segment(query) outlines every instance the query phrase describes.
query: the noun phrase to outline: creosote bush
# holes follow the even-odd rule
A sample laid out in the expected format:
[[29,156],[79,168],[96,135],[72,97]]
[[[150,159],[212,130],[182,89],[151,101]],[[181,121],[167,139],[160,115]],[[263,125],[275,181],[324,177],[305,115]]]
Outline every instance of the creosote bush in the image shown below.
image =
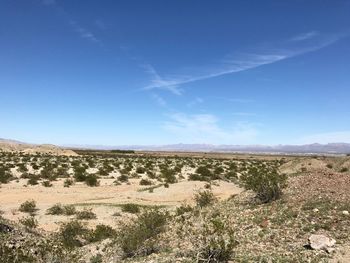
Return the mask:
[[64,187],[71,187],[69,186],[73,185],[74,181],[72,179],[66,178],[68,179],[65,179],[64,183]]
[[28,229],[33,229],[37,228],[38,224],[38,221],[34,218],[36,217],[30,216],[28,217],[22,218],[18,221]]
[[107,225],[106,225],[101,224],[97,225],[95,229],[91,231],[89,238],[89,241],[92,242],[97,242],[105,239],[114,237],[116,233],[116,231],[111,227]]
[[227,223],[220,218],[212,218],[212,219],[204,225],[202,232],[197,234],[193,244],[198,248],[195,252],[196,262],[203,263],[223,263],[228,262],[231,258],[233,254],[233,250],[237,243],[234,239],[233,231]]
[[82,246],[82,240],[87,240],[89,236],[90,232],[89,231],[81,222],[75,220],[65,223],[64,222],[61,226],[58,234],[59,238],[64,246],[64,247],[72,249],[73,248]]
[[199,191],[195,194],[194,198],[196,202],[197,206],[201,207],[200,208],[213,204],[216,200],[216,199],[213,193],[209,190],[202,190],[204,191]]
[[123,225],[118,233],[118,242],[124,253],[124,258],[132,257],[139,255],[148,255],[154,253],[157,249],[155,238],[162,232],[163,232],[168,218],[169,217],[168,213],[156,209],[152,209],[144,212],[135,219],[131,224],[127,224]]
[[33,200],[28,200],[26,201],[20,205],[19,210],[19,211],[32,214],[37,210],[36,207],[36,202]]
[[258,167],[251,167],[246,174],[243,174],[240,179],[242,180],[243,184],[246,189],[254,191],[256,194],[256,196],[261,202],[266,203],[276,200],[280,198],[282,194],[282,189],[286,187],[287,176],[284,174],[280,174],[276,169],[262,165]]
[[47,208],[46,214],[53,215],[68,215],[66,216],[72,215],[76,213],[76,210],[74,206],[72,205],[66,205],[64,206],[60,204],[56,204],[54,205],[48,209]]
[[76,219],[81,220],[88,220],[95,219],[97,218],[95,213],[91,211],[93,210],[91,209],[83,209],[83,210],[76,212]]
[[126,203],[128,204],[124,204],[121,206],[122,212],[132,213],[135,214],[140,212],[140,206],[136,204],[130,203]]
[[92,187],[93,186],[98,186],[99,184],[98,177],[95,175],[94,175],[90,174],[92,175],[87,175],[85,179],[85,182],[87,185]]

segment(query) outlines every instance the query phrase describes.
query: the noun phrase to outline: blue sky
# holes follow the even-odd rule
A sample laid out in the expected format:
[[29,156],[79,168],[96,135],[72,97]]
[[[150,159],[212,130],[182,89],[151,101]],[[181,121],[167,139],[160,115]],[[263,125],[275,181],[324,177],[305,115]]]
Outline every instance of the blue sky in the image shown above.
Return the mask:
[[350,1],[343,0],[331,1],[225,1],[151,0],[147,1],[87,0],[1,0],[0,5],[0,137],[16,139],[36,143],[126,145],[137,144],[203,143],[222,144],[290,144],[340,142],[350,142]]

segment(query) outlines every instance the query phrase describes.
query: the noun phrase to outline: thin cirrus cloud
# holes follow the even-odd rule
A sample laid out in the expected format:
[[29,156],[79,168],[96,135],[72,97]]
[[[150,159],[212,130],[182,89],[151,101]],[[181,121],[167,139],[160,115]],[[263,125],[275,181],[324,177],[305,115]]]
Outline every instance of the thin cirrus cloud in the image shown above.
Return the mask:
[[195,114],[175,113],[168,115],[169,120],[163,123],[162,128],[168,132],[172,133],[178,140],[187,143],[203,143],[203,142],[216,144],[217,143],[249,143],[254,142],[258,134],[256,127],[253,124],[245,122],[237,122],[231,127],[226,129],[220,126],[219,120],[214,114]]
[[161,76],[152,65],[144,65],[144,67],[151,78],[150,83],[143,88],[143,90],[161,89],[169,91],[176,95],[181,95],[184,91],[179,87],[185,84],[198,81],[212,78],[224,75],[236,73],[256,68],[265,65],[274,63],[303,54],[319,50],[332,44],[338,41],[343,35],[339,34],[329,35],[322,35],[316,31],[311,31],[293,37],[287,41],[277,43],[271,48],[261,50],[252,52],[230,55],[220,61],[213,66],[201,67],[193,68],[192,72],[180,75]]
[[164,98],[163,98],[157,94],[152,94],[152,96],[151,96],[154,101],[160,106],[164,107],[167,106],[167,103]]
[[56,0],[42,0],[41,2],[43,5],[52,7],[69,25],[73,30],[75,32],[79,35],[78,36],[89,41],[90,42],[97,44],[102,45],[102,41],[96,37],[96,35],[90,30],[85,27],[82,26],[78,21],[74,19],[67,13],[63,7],[59,6]]
[[290,39],[292,41],[302,41],[314,38],[315,37],[320,34],[319,33],[318,31],[311,31],[306,33],[305,33],[295,36]]

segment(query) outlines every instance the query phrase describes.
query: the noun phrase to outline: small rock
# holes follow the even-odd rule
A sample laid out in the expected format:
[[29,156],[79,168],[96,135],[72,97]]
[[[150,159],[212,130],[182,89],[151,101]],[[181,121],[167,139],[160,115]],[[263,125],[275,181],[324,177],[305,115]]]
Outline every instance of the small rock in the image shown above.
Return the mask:
[[330,253],[335,249],[331,248],[335,245],[336,241],[333,239],[331,239],[323,235],[320,235],[314,234],[309,237],[309,244],[312,249],[317,250],[323,250],[329,253]]
[[349,211],[345,210],[341,212],[343,213],[341,214],[348,216],[349,215]]
[[315,208],[314,207],[313,212],[317,213],[318,211],[319,213],[319,209]]

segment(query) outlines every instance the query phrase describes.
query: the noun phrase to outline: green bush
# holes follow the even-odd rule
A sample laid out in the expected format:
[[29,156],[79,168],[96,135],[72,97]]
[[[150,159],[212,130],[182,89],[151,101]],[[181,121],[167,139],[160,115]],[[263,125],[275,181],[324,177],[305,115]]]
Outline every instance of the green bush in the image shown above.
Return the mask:
[[11,176],[10,172],[6,171],[4,168],[0,167],[0,183],[4,183],[4,184],[9,182],[12,178],[13,180],[12,174]]
[[79,247],[83,245],[82,241],[87,240],[89,236],[90,232],[81,222],[75,220],[65,223],[63,223],[60,227],[60,229],[58,235],[62,243],[65,247],[70,248]]
[[46,214],[53,215],[68,215],[66,216],[72,215],[76,213],[76,210],[74,206],[72,205],[67,205],[63,206],[60,204],[56,204],[54,205],[48,209],[47,208]]
[[125,224],[121,229],[118,234],[118,242],[120,246],[124,253],[124,258],[131,257],[138,255],[148,255],[157,251],[155,239],[162,231],[163,233],[168,217],[168,213],[154,209],[152,210],[146,211],[142,214],[130,224]]
[[348,168],[346,167],[342,167],[340,171],[342,173],[348,172]]
[[27,184],[30,185],[35,185],[39,184],[38,179],[39,181],[39,177],[37,176],[31,176],[28,181]]
[[242,175],[240,179],[241,179],[245,188],[249,190],[253,190],[256,194],[256,196],[261,202],[265,203],[276,200],[280,198],[282,194],[282,189],[286,187],[287,175],[278,173],[277,169],[266,166],[260,166],[258,167],[253,167],[249,169],[247,173]]
[[143,167],[140,166],[136,168],[136,173],[141,174],[145,173],[146,171],[147,170]]
[[136,204],[130,203],[126,203],[128,204],[123,204],[121,207],[122,212],[132,213],[135,214],[140,212],[140,206]]
[[237,243],[234,239],[233,232],[228,223],[219,218],[214,218],[205,224],[204,229],[196,237],[193,245],[197,248],[194,252],[196,258],[196,262],[201,263],[225,263],[230,261],[233,254],[233,250]]
[[212,204],[216,201],[216,199],[213,193],[209,190],[202,190],[204,191],[199,191],[195,194],[194,198],[197,205],[198,206],[201,208]]
[[96,228],[92,231],[91,231],[89,239],[90,242],[97,242],[105,239],[114,237],[116,233],[116,231],[111,227],[107,225],[100,224],[96,226]]
[[45,187],[52,187],[52,183],[50,181],[46,180],[42,182],[42,185]]
[[86,175],[85,182],[87,185],[92,187],[93,186],[98,186],[99,184],[98,177],[95,175],[88,175],[87,177]]
[[117,177],[117,179],[118,181],[123,182],[128,182],[128,176],[124,174],[123,174]]
[[327,164],[326,167],[330,169],[334,168],[333,167],[333,165],[331,164]]
[[19,210],[19,211],[32,214],[37,210],[36,206],[36,202],[33,200],[28,200],[26,201],[20,205]]
[[74,181],[72,179],[66,178],[68,179],[65,179],[64,183],[64,187],[71,187],[69,186],[73,185]]
[[101,254],[99,254],[99,253],[95,255],[90,258],[90,263],[101,263],[103,262],[103,258]]
[[139,183],[141,185],[152,185],[152,181],[145,179],[141,179]]
[[175,212],[177,216],[179,216],[189,212],[193,211],[193,207],[189,206],[191,205],[182,204],[182,205],[176,208],[176,212]]
[[33,229],[37,228],[38,224],[38,222],[33,216],[29,216],[29,217],[22,218],[18,221],[28,229]]
[[93,210],[91,209],[83,209],[85,210],[78,211],[76,214],[76,219],[81,220],[88,220],[95,219],[97,218],[95,213],[91,211]]

